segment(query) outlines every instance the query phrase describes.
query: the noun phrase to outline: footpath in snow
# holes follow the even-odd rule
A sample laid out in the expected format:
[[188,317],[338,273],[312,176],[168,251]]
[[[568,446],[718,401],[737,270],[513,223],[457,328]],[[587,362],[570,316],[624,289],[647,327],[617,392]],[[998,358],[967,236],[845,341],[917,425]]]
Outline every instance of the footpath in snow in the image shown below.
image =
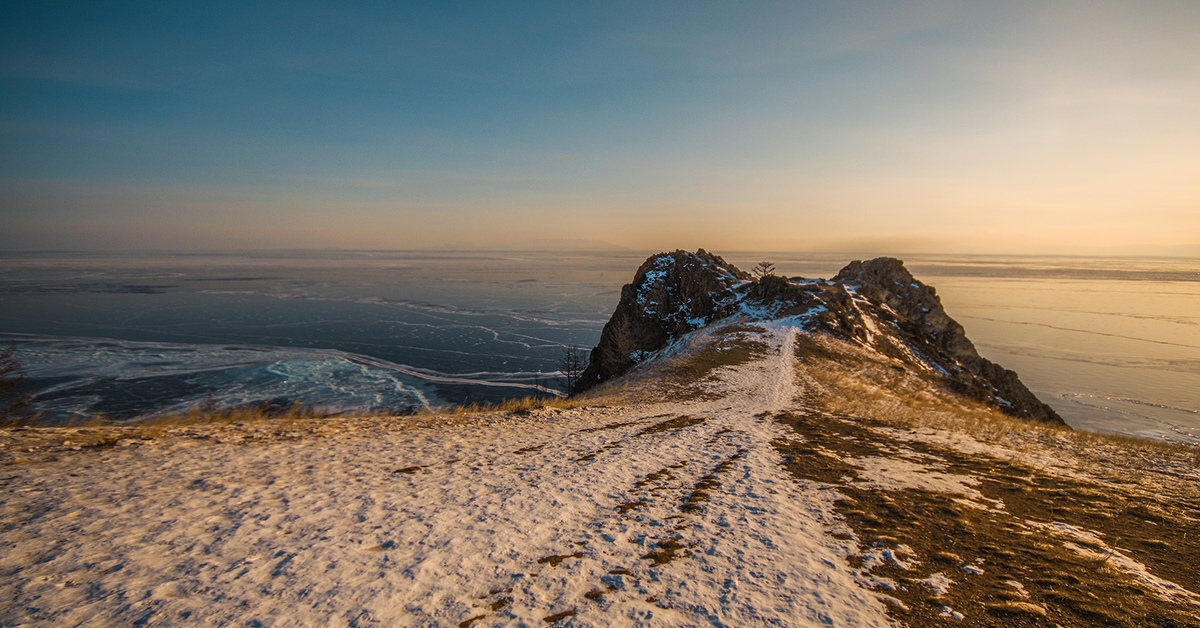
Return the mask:
[[[795,359],[798,330],[775,320],[753,334],[765,348],[756,359],[717,369],[702,383],[703,399],[460,417],[332,420],[294,429],[266,425],[175,429],[156,439],[129,438],[107,447],[73,445],[85,430],[0,430],[0,626],[226,625],[235,626],[822,626],[1061,625],[1187,625],[1200,603],[1194,566],[1200,547],[1179,522],[1200,517],[1183,499],[1163,500],[1135,484],[1083,477],[1047,448],[1012,451],[939,429],[900,429],[862,418],[824,414],[806,406]],[[1196,485],[1195,471],[1173,467],[1172,486]]]
[[0,623],[56,625],[176,624],[409,626],[569,625],[610,626],[762,625],[887,626],[883,602],[858,584],[845,559],[854,546],[831,537],[830,495],[804,490],[782,470],[772,443],[784,430],[765,416],[790,405],[795,397],[790,345],[795,331],[776,330],[770,357],[727,374],[728,395],[715,401],[539,411],[491,427],[465,426],[354,433],[246,446],[175,438],[64,456],[59,461],[5,468],[0,594],[7,600]]

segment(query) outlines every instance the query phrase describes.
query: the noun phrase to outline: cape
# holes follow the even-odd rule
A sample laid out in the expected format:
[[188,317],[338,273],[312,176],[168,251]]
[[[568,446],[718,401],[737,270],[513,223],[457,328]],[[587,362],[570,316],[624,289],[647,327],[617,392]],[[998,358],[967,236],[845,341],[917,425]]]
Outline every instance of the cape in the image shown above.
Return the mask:
[[688,334],[708,327],[731,324],[780,323],[794,326],[809,338],[826,337],[867,351],[854,359],[869,359],[880,365],[912,372],[958,396],[985,403],[1009,415],[1026,420],[1066,425],[1052,408],[1037,398],[1020,380],[1016,373],[981,357],[961,325],[946,313],[934,288],[913,277],[901,260],[885,257],[850,263],[830,280],[780,277],[769,273],[757,279],[702,248],[694,253],[679,250],[650,256],[636,272],[633,282],[622,287],[620,302],[605,327],[574,392],[581,392],[623,375]]

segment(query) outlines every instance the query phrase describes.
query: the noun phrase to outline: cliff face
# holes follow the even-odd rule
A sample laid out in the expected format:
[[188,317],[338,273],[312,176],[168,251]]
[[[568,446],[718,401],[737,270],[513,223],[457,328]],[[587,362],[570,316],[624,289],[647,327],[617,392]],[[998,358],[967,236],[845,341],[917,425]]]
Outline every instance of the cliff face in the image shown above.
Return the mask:
[[700,249],[695,253],[680,251],[659,254],[647,259],[637,271],[633,283],[624,286],[618,306],[603,330],[599,344],[592,352],[589,365],[580,378],[580,391],[623,374],[651,353],[664,347],[675,338],[735,313],[740,299],[734,288],[750,281],[750,276],[717,256]]
[[877,258],[866,262],[854,261],[840,271],[832,280],[854,286],[874,304],[883,304],[908,321],[907,330],[916,340],[939,349],[953,359],[961,369],[952,373],[952,379],[962,392],[983,400],[996,399],[1003,411],[1016,417],[1037,421],[1065,424],[1053,409],[1038,399],[1019,379],[1017,374],[980,356],[972,342],[966,337],[964,328],[945,312],[934,289],[916,280],[904,267],[902,261],[892,258]]
[[680,251],[652,256],[639,268],[632,283],[623,287],[620,302],[605,328],[578,385],[580,391],[619,376],[681,336],[721,319],[736,317],[746,322],[778,320],[813,334],[826,334],[868,347],[899,368],[914,368],[941,379],[945,387],[957,394],[992,405],[1010,415],[1027,420],[1064,424],[1060,417],[1023,385],[1016,374],[981,357],[961,326],[946,313],[934,289],[915,279],[898,259],[886,258],[851,262],[829,281],[769,276],[757,281],[728,262],[701,249],[695,253]]

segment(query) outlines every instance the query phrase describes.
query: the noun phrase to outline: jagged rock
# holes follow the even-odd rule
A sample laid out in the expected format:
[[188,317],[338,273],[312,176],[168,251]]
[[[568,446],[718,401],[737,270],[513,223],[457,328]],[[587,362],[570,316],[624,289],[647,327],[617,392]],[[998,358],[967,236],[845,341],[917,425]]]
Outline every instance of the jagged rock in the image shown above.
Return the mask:
[[845,284],[853,284],[862,288],[861,292],[871,300],[884,303],[898,313],[921,326],[931,336],[941,348],[960,360],[976,360],[980,358],[973,344],[966,338],[964,328],[946,314],[934,289],[916,280],[904,266],[902,261],[894,258],[883,257],[865,261],[852,261],[831,280]]
[[981,357],[973,344],[966,336],[964,328],[945,312],[935,290],[915,279],[899,259],[883,257],[867,261],[852,261],[834,277],[833,281],[856,286],[864,296],[875,302],[882,303],[918,326],[924,336],[956,360],[970,373],[983,382],[973,382],[966,378],[956,378],[959,383],[968,387],[981,388],[971,395],[979,398],[996,397],[1002,401],[1001,406],[1007,413],[1020,418],[1062,424],[1066,424],[1053,409],[1039,400],[1019,379],[1018,374]]
[[695,254],[680,250],[670,253],[661,253],[651,257],[638,269],[633,282],[624,286],[618,306],[604,328],[598,345],[591,353],[589,365],[580,378],[578,390],[585,390],[599,383],[623,374],[651,353],[660,349],[679,336],[732,314],[736,309],[739,298],[732,288],[750,280],[750,276],[719,257],[700,249]]
[[1016,374],[981,357],[959,324],[946,313],[934,289],[915,279],[899,259],[887,258],[851,262],[830,281],[768,276],[757,281],[719,257],[700,249],[695,253],[680,251],[652,256],[638,270],[632,283],[623,287],[620,302],[606,326],[577,387],[577,393],[621,375],[680,336],[735,314],[747,320],[787,319],[811,333],[823,333],[864,345],[895,361],[940,374],[948,390],[992,405],[1015,417],[1065,425],[1061,418],[1022,384]]

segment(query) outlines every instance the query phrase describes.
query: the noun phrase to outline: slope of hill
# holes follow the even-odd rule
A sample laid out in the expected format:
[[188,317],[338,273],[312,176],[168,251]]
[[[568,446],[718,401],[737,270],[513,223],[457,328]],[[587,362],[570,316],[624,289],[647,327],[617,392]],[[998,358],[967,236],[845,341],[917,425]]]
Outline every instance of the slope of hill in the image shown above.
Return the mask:
[[588,368],[579,379],[584,390],[622,374],[685,333],[734,317],[741,321],[782,320],[812,336],[832,337],[861,345],[899,369],[917,369],[958,394],[993,406],[1017,418],[1066,425],[1053,409],[1040,401],[1021,383],[1017,375],[981,357],[961,326],[944,311],[934,289],[915,279],[897,258],[884,258],[852,262],[830,280],[779,277],[769,273],[754,282],[748,274],[702,249],[694,253],[679,251],[652,256],[638,270],[632,283],[624,286],[619,304],[603,331]]
[[[730,270],[710,292],[685,293],[658,349],[633,348],[623,373],[606,376],[575,403],[520,412],[145,428],[17,428],[1,432],[0,585],[2,625],[197,625],[501,626],[1200,626],[1200,539],[1189,533],[1200,519],[1200,454],[1195,449],[1074,432],[1052,421],[1031,420],[962,358],[911,332],[915,317],[862,284],[786,282],[776,290],[825,296],[844,291],[856,318],[813,301],[800,305],[767,294],[772,282],[752,282]],[[635,285],[625,292],[658,304],[663,300]]]

